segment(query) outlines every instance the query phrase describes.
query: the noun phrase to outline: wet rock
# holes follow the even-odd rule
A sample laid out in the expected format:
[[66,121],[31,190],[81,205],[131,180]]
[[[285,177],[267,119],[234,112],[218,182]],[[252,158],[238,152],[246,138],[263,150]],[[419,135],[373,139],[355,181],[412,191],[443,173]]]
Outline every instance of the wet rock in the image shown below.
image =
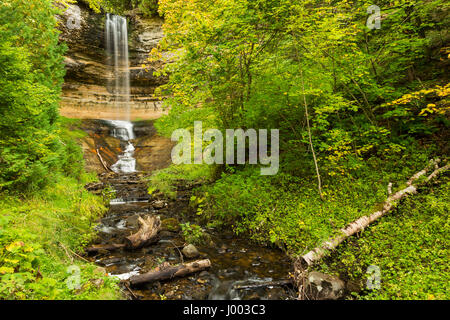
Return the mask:
[[[71,3],[66,11],[65,5],[60,5],[63,13],[57,16],[59,21],[58,26],[61,32],[60,39],[68,44],[67,56],[65,58],[66,74],[61,103],[63,113],[77,117],[89,115],[106,118],[113,117],[116,112],[111,102],[114,97],[111,88],[105,86],[106,81],[112,78],[113,74],[106,59],[105,48],[105,18],[103,13],[96,13],[88,7],[85,1],[78,1],[76,5]],[[131,95],[129,105],[132,113],[139,117],[148,114],[157,116],[162,114],[161,109],[161,103],[154,94],[155,88],[167,82],[167,77],[156,77],[152,71],[156,68],[160,68],[164,62],[162,60],[149,63],[150,70],[141,67],[147,60],[148,55],[163,37],[162,25],[164,21],[158,17],[147,18],[140,14],[132,17],[127,17],[129,22],[129,41],[130,87]]]
[[169,218],[161,221],[161,230],[166,231],[176,232],[180,231],[180,227],[179,222],[176,218]]
[[165,207],[166,205],[166,203],[165,202],[161,200],[158,200],[152,203],[152,204],[155,209],[161,209]]
[[306,285],[306,293],[309,299],[314,300],[336,300],[343,297],[345,292],[345,283],[339,278],[322,273],[318,272],[310,272],[307,278]]
[[199,273],[199,277],[204,277],[202,278],[207,277],[210,275],[208,271],[203,271]]
[[138,226],[138,221],[139,215],[134,215],[127,218],[126,219],[126,223],[127,227],[131,229],[133,228],[137,228]]
[[107,250],[103,249],[99,249],[98,252],[98,254],[103,255],[108,255],[110,252]]
[[169,231],[161,231],[160,234],[160,238],[164,240],[169,239],[173,237],[173,233]]
[[194,258],[199,256],[199,253],[197,249],[194,245],[190,244],[186,246],[182,249],[182,251],[183,255],[187,258]]

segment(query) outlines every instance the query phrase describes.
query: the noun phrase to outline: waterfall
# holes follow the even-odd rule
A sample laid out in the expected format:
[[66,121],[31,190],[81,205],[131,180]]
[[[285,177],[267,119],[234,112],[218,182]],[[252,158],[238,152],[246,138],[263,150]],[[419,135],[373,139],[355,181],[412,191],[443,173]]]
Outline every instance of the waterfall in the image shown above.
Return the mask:
[[105,34],[106,43],[107,65],[111,67],[110,73],[114,76],[108,78],[107,90],[112,93],[117,114],[117,120],[106,120],[112,128],[111,136],[121,140],[121,144],[125,144],[125,149],[123,154],[119,156],[119,160],[110,168],[117,173],[130,173],[136,171],[136,161],[133,156],[135,149],[131,141],[134,137],[133,124],[130,120],[130,78],[129,65],[128,42],[127,22],[126,18],[108,13],[106,17]]
[[110,135],[121,140],[121,145],[126,145],[123,154],[118,156],[118,161],[113,165],[111,167],[112,170],[117,173],[131,173],[136,172],[136,161],[134,157],[133,157],[135,149],[131,141],[131,140],[135,138],[133,128],[133,123],[129,121],[117,120],[106,120],[106,121],[112,129]]
[[111,73],[113,76],[113,81],[109,77],[108,84],[108,89],[113,95],[114,103],[116,107],[118,119],[129,121],[130,119],[130,77],[129,64],[128,39],[127,20],[123,17],[115,15],[107,14],[106,19],[105,33],[106,43],[107,63],[111,68]]

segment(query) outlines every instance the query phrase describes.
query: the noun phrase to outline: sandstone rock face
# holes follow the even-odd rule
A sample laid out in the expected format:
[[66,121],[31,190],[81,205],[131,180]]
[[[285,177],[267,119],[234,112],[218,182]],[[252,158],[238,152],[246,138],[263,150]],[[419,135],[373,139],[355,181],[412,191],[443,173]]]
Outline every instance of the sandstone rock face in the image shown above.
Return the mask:
[[[65,60],[66,74],[61,104],[61,112],[64,116],[79,118],[90,118],[119,119],[121,113],[114,105],[113,95],[107,85],[109,79],[113,79],[112,68],[107,64],[105,49],[105,13],[96,14],[82,2],[78,1],[77,5],[72,5],[62,16],[58,16],[59,27],[61,31],[60,40],[66,42],[68,47]],[[155,77],[153,73],[154,69],[151,65],[147,71],[142,67],[150,52],[163,37],[162,25],[163,21],[161,18],[145,18],[137,11],[127,14],[128,26],[130,73],[130,100],[131,118],[152,119],[157,118],[163,114],[160,101],[154,95],[155,88],[165,83],[167,79],[163,77]]]

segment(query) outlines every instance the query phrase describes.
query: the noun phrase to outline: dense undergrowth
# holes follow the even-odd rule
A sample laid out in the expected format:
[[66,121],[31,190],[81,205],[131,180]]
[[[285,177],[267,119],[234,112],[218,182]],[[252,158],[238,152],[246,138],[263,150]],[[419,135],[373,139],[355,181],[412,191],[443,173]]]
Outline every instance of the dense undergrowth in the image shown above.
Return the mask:
[[[103,199],[91,194],[84,189],[82,183],[92,180],[92,177],[83,177],[81,181],[71,178],[60,176],[57,182],[48,186],[34,195],[28,195],[25,199],[2,194],[0,200],[0,299],[115,299],[120,298],[120,292],[115,281],[105,275],[103,271],[95,266],[80,259],[75,253],[82,253],[82,248],[91,241],[96,234],[94,230],[95,224],[98,219],[106,210]],[[80,276],[79,289],[75,277],[75,270],[67,269],[72,266],[78,266],[80,270]],[[74,282],[73,286],[67,284],[72,278]]]
[[[185,128],[192,132],[194,121],[202,121],[204,130],[215,127],[223,133],[228,129],[280,129],[280,171],[274,176],[261,176],[258,166],[219,165],[209,168],[186,165],[156,173],[151,180],[150,189],[174,192],[167,184],[185,176],[214,179],[195,190],[192,202],[200,221],[211,226],[229,228],[258,242],[280,247],[294,257],[317,246],[351,221],[376,210],[388,195],[388,184],[393,182],[393,190],[400,190],[412,175],[425,167],[429,160],[436,157],[448,162],[450,86],[447,72],[449,61],[448,4],[439,0],[422,1],[406,0],[377,2],[382,13],[381,28],[368,28],[368,3],[364,1],[303,1],[279,0],[246,1],[222,0],[220,6],[205,0],[198,0],[187,3],[181,0],[160,0],[160,12],[165,18],[164,30],[166,36],[158,48],[152,51],[149,61],[153,62],[165,56],[171,56],[165,67],[155,74],[171,76],[169,82],[157,91],[170,109],[169,115],[158,120],[155,125],[160,133],[170,136],[175,129]],[[399,280],[394,275],[386,276],[386,289],[368,294],[364,291],[359,298],[449,298],[441,285],[447,279],[440,268],[429,269],[430,261],[419,262],[413,257],[422,255],[413,242],[401,245],[401,237],[391,225],[397,215],[391,214],[383,228],[383,218],[374,230],[383,229],[380,236],[367,232],[374,252],[378,246],[383,252],[378,256],[364,250],[352,261],[357,269],[377,264],[388,273],[398,269]],[[397,210],[406,228],[417,225],[420,214],[433,215],[419,201],[440,203],[431,224],[449,225],[441,209],[448,193],[446,188],[409,201]],[[437,241],[445,241],[440,228],[424,228],[417,231]],[[448,264],[448,257],[442,256],[443,246],[427,247],[439,263]],[[346,278],[355,278],[364,276],[350,271]],[[415,274],[409,282],[404,282],[408,271]],[[399,258],[399,245],[404,249],[405,258]],[[420,267],[431,271],[421,278]],[[353,255],[359,249],[350,245],[348,249]],[[334,268],[346,274],[347,266]],[[410,205],[417,207],[409,218]],[[318,172],[323,191],[318,188]],[[391,239],[393,251],[387,248]],[[434,288],[431,281],[440,281]]]
[[[86,134],[79,130],[74,130],[80,121],[60,118],[59,137],[69,150],[66,162],[67,171],[55,174],[45,187],[39,190],[18,194],[14,192],[4,192],[0,194],[0,299],[117,299],[122,297],[116,281],[106,276],[103,270],[79,257],[82,250],[96,235],[94,227],[99,218],[106,212],[105,200],[90,193],[83,188],[85,184],[97,178],[84,172],[82,151],[76,141]],[[79,282],[77,279],[79,269]]]
[[[415,150],[414,154],[405,154],[387,161],[376,158],[368,159],[358,172],[348,176],[324,180],[324,201],[320,198],[314,185],[315,176],[299,177],[284,173],[272,177],[260,176],[258,167],[250,166],[232,173],[224,173],[220,179],[212,180],[212,167],[191,165],[173,166],[155,173],[150,180],[151,192],[158,190],[170,197],[176,196],[175,186],[186,183],[202,185],[194,189],[191,204],[197,214],[199,225],[226,229],[231,227],[236,234],[249,238],[258,243],[280,248],[293,257],[303,254],[337,233],[339,229],[362,216],[377,211],[388,195],[388,184],[392,183],[394,192],[405,187],[408,179],[426,166],[431,154],[427,152],[419,153]],[[438,180],[438,185],[422,187],[418,195],[409,198],[390,214],[355,238],[348,241],[316,268],[328,273],[335,274],[356,284],[358,293],[350,297],[360,299],[448,299],[450,294],[446,285],[449,279],[446,270],[450,251],[448,247],[449,209],[449,188],[448,179]],[[367,290],[365,286],[367,267],[376,264],[381,270],[381,290]]]
[[365,290],[353,297],[360,299],[401,299],[446,300],[450,298],[448,265],[450,253],[449,243],[450,239],[448,231],[450,226],[450,183],[447,175],[439,180],[437,184],[424,187],[418,195],[408,198],[393,212],[358,236],[351,239],[331,256],[328,264],[322,264],[321,269],[329,273],[335,273],[353,281],[363,288],[368,277],[367,271],[369,266],[377,266],[380,271],[380,285],[378,290]]

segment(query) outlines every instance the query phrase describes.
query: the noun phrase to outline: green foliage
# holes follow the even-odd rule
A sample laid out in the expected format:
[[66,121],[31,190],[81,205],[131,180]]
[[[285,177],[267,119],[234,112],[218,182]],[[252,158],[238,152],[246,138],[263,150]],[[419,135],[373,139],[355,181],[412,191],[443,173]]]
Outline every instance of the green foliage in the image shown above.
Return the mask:
[[[38,195],[22,200],[10,196],[2,195],[0,201],[0,299],[109,299],[120,298],[116,281],[109,278],[97,271],[94,265],[77,260],[74,252],[81,252],[83,247],[93,239],[95,235],[93,228],[95,222],[106,210],[102,199],[87,192],[79,182],[73,179],[60,176],[58,183],[47,187]],[[72,290],[67,287],[66,282],[71,275],[66,269],[71,265],[78,265],[81,270],[81,290]],[[91,280],[102,279],[102,284],[98,287],[94,285]],[[88,182],[86,176],[81,183]]]
[[200,226],[187,222],[185,223],[180,224],[183,236],[186,242],[192,244],[200,244],[204,242],[207,237]]
[[[206,220],[216,220],[226,227],[231,225],[236,234],[242,233],[257,241],[274,245],[287,250],[292,255],[302,254],[319,245],[337,232],[342,227],[364,215],[373,212],[379,203],[383,202],[387,196],[387,185],[392,181],[404,182],[415,172],[422,168],[427,163],[427,155],[415,153],[416,163],[410,162],[406,156],[391,159],[392,164],[388,165],[376,158],[368,159],[357,172],[349,176],[335,176],[324,180],[323,192],[324,200],[320,198],[315,188],[315,177],[297,177],[282,173],[272,177],[260,176],[258,170],[249,167],[232,175],[224,175],[212,185],[203,186],[197,191],[205,195],[207,205],[202,208],[202,217]],[[399,184],[393,187],[400,188]]]
[[204,183],[210,181],[212,177],[212,169],[207,165],[189,165],[183,164],[181,165],[172,165],[168,168],[157,171],[153,173],[149,180],[149,193],[152,194],[157,191],[171,198],[176,198],[176,187],[181,184]]
[[361,284],[364,288],[367,277],[366,270],[369,265],[377,265],[381,272],[381,288],[377,290],[365,290],[355,297],[362,299],[397,299],[448,300],[450,296],[448,285],[450,278],[447,268],[450,254],[448,244],[450,240],[448,232],[450,221],[448,213],[450,209],[449,205],[450,183],[448,178],[443,178],[442,186],[430,186],[420,194],[414,197],[407,198],[394,212],[375,225],[367,229],[360,237],[350,240],[346,246],[340,247],[330,263],[321,265],[324,271],[331,272],[337,272]]
[[136,9],[134,8],[139,8],[141,12],[145,15],[149,17],[153,16],[158,15],[158,0],[85,0],[94,11],[99,12],[103,9],[104,11],[116,14],[124,14],[126,11]]
[[0,19],[2,23],[0,27],[0,128],[1,132],[0,143],[0,191],[6,189],[18,191],[35,190],[45,185],[51,177],[51,173],[59,170],[63,167],[67,168],[59,154],[67,152],[57,134],[58,103],[64,72],[62,61],[63,57],[64,46],[58,44],[58,35],[55,15],[57,11],[50,1],[38,0],[29,1],[17,0],[0,3]]
[[204,127],[233,128],[279,128],[284,159],[292,159],[289,173],[296,172],[299,165],[313,169],[312,157],[307,154],[309,141],[305,126],[305,100],[309,107],[313,139],[320,166],[325,175],[344,175],[357,170],[366,159],[374,156],[385,158],[394,153],[399,154],[409,145],[411,138],[419,139],[443,129],[448,129],[448,109],[442,108],[440,116],[429,119],[418,114],[428,103],[446,105],[448,93],[443,90],[443,96],[416,102],[417,112],[403,113],[404,108],[391,102],[417,90],[430,91],[436,83],[444,89],[449,80],[436,60],[447,61],[446,40],[439,36],[446,33],[448,24],[448,6],[441,0],[423,2],[407,0],[393,2],[385,1],[378,2],[384,16],[381,30],[369,30],[366,26],[368,2],[364,1],[304,1],[278,0],[248,1],[224,0],[219,3],[201,0],[187,2],[180,0],[160,0],[160,10],[165,17],[164,31],[166,36],[159,49],[152,52],[150,61],[161,59],[163,50],[170,50],[170,61],[155,75],[170,75],[170,82],[159,89],[160,95],[167,98],[165,104],[170,107],[169,116],[161,118],[156,124],[161,133],[169,136],[174,129],[190,127],[194,120],[205,122]]

